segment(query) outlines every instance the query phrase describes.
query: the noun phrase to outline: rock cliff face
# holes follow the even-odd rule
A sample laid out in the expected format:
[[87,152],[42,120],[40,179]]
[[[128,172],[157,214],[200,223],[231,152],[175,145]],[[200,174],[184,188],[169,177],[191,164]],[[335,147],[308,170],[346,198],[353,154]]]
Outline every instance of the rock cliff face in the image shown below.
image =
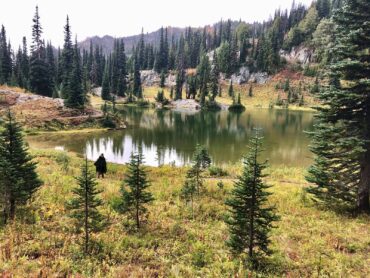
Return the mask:
[[[261,84],[265,84],[270,78],[268,74],[264,72],[251,73],[247,67],[241,67],[238,73],[232,75],[230,79],[235,84],[241,85],[245,83],[250,82]],[[150,86],[159,85],[160,81],[160,75],[153,70],[145,70],[141,72],[141,78],[143,86]],[[176,76],[173,72],[167,75],[165,82],[165,86],[170,87],[175,86],[176,82]],[[220,77],[222,81],[228,81],[224,74],[221,74]]]
[[302,64],[307,64],[311,62],[312,58],[313,50],[309,48],[301,46],[297,47],[293,47],[291,51],[289,52],[281,50],[280,52],[280,56],[286,59],[288,63],[297,62],[298,62]]
[[231,81],[235,84],[236,84],[240,85],[245,83],[250,82],[261,84],[265,84],[269,79],[270,78],[268,74],[264,72],[262,72],[250,73],[249,69],[246,67],[241,67],[238,73],[232,75],[231,77]]
[[[148,86],[159,85],[160,81],[160,75],[153,70],[145,70],[141,71],[141,79],[142,83],[144,86]],[[175,86],[176,82],[176,75],[172,73],[168,74],[165,81],[165,85],[168,87],[170,87]]]

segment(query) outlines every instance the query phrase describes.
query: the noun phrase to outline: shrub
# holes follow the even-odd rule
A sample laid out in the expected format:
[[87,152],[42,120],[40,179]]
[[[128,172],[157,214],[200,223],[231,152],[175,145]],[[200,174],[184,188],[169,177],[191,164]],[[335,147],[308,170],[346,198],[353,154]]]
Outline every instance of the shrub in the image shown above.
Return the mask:
[[198,242],[193,245],[193,247],[194,249],[192,253],[192,264],[197,267],[200,268],[204,267],[205,266],[210,262],[211,258],[211,254],[208,247],[203,244],[199,242]]
[[64,152],[58,152],[56,156],[55,160],[61,167],[64,172],[67,172],[69,168],[69,165],[71,160],[69,156]]
[[218,176],[216,177],[227,176],[228,174],[229,173],[220,167],[214,166],[210,166],[209,171],[210,176]]
[[221,110],[221,108],[219,104],[215,101],[207,100],[209,101],[206,101],[202,107],[203,110],[212,111],[217,111]]
[[309,77],[313,77],[317,76],[318,71],[317,67],[310,67],[308,64],[304,69],[303,73],[304,75]]
[[140,99],[138,100],[137,100],[136,104],[138,105],[136,106],[143,107],[148,107],[150,103],[149,102],[148,100]]
[[100,123],[102,127],[107,128],[116,128],[116,124],[114,120],[111,117],[107,116],[103,118]]

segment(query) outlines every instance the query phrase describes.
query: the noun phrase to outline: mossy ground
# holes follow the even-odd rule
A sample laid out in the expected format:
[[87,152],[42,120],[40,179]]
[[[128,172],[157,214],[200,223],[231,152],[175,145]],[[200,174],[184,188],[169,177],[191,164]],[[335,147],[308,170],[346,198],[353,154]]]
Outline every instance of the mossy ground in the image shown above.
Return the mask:
[[[148,221],[140,232],[129,231],[124,225],[124,217],[115,213],[111,206],[119,195],[119,189],[127,166],[109,164],[109,172],[106,178],[98,181],[103,192],[100,197],[105,201],[101,210],[111,224],[104,231],[93,236],[95,243],[95,253],[85,258],[78,243],[79,238],[71,233],[71,223],[63,206],[71,195],[71,189],[77,184],[73,177],[79,174],[79,168],[83,160],[75,155],[54,151],[32,151],[38,162],[38,171],[44,183],[30,204],[21,212],[16,223],[0,229],[0,271],[1,275],[11,274],[15,277],[43,277],[73,275],[104,277],[244,277],[249,274],[256,275],[243,266],[240,260],[232,257],[225,244],[228,234],[223,220],[226,212],[224,201],[233,185],[233,180],[240,171],[240,165],[224,165],[229,174],[221,179],[225,186],[222,190],[217,186],[218,178],[208,178],[205,183],[204,194],[195,202],[195,218],[192,219],[190,209],[179,199],[179,192],[185,177],[186,169],[166,166],[156,168],[147,167],[152,185],[150,189],[156,199],[149,207]],[[263,277],[368,277],[370,273],[370,217],[363,215],[354,217],[320,209],[313,204],[303,190],[307,185],[304,179],[304,169],[279,167],[268,169],[267,182],[271,184],[273,194],[269,201],[277,206],[277,211],[281,218],[272,234],[272,244],[273,254],[266,262],[266,267],[258,272]]]

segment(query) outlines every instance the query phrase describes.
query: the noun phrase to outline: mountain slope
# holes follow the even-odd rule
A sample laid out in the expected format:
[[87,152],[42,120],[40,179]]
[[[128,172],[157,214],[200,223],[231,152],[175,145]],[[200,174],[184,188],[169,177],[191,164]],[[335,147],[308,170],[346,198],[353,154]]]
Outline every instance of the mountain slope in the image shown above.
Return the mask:
[[[98,36],[89,37],[79,43],[79,48],[89,50],[91,42],[94,46],[96,45],[103,48],[103,54],[108,54],[112,52],[113,48],[114,41],[114,37],[108,35],[101,37]],[[123,39],[125,46],[127,54],[131,54],[133,46],[137,44],[139,40],[141,35],[137,35],[119,38],[117,39]],[[144,34],[144,39],[146,43],[152,44],[156,47],[159,43],[160,39],[160,28],[159,30],[149,33]],[[168,27],[168,36],[169,42],[173,36],[175,40],[180,38],[181,34],[185,32],[185,28]]]

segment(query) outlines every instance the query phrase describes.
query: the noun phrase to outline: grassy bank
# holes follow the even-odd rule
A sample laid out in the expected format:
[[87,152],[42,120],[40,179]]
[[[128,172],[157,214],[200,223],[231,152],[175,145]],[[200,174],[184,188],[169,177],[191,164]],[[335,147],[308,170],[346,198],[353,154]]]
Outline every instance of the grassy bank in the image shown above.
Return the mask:
[[[113,211],[111,205],[117,197],[126,166],[109,164],[109,175],[98,183],[103,192],[100,197],[105,201],[101,211],[111,223],[106,230],[94,236],[96,243],[96,253],[90,257],[84,257],[78,243],[78,238],[69,232],[72,228],[63,205],[71,195],[71,189],[76,183],[73,177],[79,174],[79,169],[82,159],[72,154],[66,154],[55,151],[32,151],[39,163],[38,171],[44,183],[29,206],[36,211],[30,215],[28,207],[23,211],[19,220],[14,224],[0,230],[0,273],[22,277],[37,276],[44,277],[82,274],[83,276],[114,277],[243,277],[251,272],[243,268],[240,261],[231,257],[225,245],[227,237],[227,228],[222,220],[226,212],[224,201],[231,189],[233,180],[240,169],[240,165],[224,166],[230,175],[222,179],[225,188],[221,189],[217,186],[218,178],[207,178],[204,195],[195,202],[195,219],[191,219],[190,209],[179,198],[180,189],[184,180],[186,169],[167,166],[156,168],[149,168],[149,177],[152,182],[151,190],[156,199],[149,209],[149,221],[140,233],[131,232],[123,226],[124,218]],[[367,215],[356,218],[316,209],[302,189],[307,185],[304,179],[304,168],[270,168],[268,181],[272,186],[273,194],[269,202],[276,205],[281,220],[272,235],[272,247],[274,254],[268,259],[266,268],[260,271],[264,277],[288,276],[293,277],[316,277],[320,276],[343,277],[365,277],[370,275],[369,262],[370,240],[370,219]]]

